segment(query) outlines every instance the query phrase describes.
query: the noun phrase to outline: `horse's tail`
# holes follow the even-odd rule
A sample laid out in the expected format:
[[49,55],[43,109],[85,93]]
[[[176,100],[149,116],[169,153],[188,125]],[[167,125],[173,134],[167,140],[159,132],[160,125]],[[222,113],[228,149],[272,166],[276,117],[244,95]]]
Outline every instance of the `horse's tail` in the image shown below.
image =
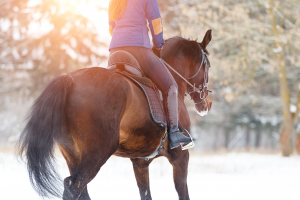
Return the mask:
[[50,82],[50,83],[34,103],[27,116],[28,123],[22,132],[18,143],[19,147],[19,154],[21,155],[25,154],[26,158],[30,181],[33,187],[40,196],[47,197],[52,196],[61,197],[61,182],[58,174],[55,170],[53,163],[54,163],[54,149],[55,139],[58,139],[61,134],[65,115],[64,113],[67,94],[69,89],[73,84],[73,78],[69,75],[64,75],[56,78]]

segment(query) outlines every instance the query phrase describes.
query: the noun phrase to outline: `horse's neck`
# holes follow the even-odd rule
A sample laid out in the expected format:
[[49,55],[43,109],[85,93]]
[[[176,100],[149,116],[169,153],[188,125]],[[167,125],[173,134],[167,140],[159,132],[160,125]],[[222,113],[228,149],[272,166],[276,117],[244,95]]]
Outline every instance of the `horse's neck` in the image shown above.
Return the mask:
[[187,86],[187,84],[183,81],[179,82],[179,83],[176,81],[178,85],[178,94],[181,99],[184,99]]

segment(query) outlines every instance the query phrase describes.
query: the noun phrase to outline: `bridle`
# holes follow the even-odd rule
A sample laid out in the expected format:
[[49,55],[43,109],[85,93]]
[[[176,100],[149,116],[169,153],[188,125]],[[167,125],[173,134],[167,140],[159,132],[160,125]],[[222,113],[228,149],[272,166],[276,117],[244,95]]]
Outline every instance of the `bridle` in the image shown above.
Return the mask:
[[[189,98],[192,99],[192,94],[196,92],[199,93],[200,97],[201,100],[199,102],[195,102],[194,100],[194,104],[198,104],[203,102],[204,100],[205,102],[208,97],[208,93],[212,91],[208,90],[208,72],[210,65],[208,65],[208,61],[207,56],[203,49],[202,49],[200,45],[199,44],[202,54],[202,60],[199,68],[197,72],[191,77],[187,79],[192,79],[196,77],[201,70],[203,65],[205,67],[204,70],[204,79],[203,83],[198,86],[198,88],[195,88],[195,86],[192,88],[188,88],[186,94],[187,94],[191,97]],[[206,94],[207,92],[207,96]]]
[[[201,101],[197,102],[194,101],[194,104],[198,104],[204,102],[202,101],[206,101],[208,97],[208,93],[211,92],[211,91],[207,89],[208,87],[208,71],[210,67],[210,65],[208,65],[208,61],[206,53],[204,51],[200,45],[198,46],[200,47],[202,54],[202,60],[198,70],[197,71],[194,75],[187,79],[186,79],[174,69],[165,61],[161,58],[160,59],[167,67],[175,73],[182,79],[191,87],[186,90],[186,96],[189,95],[191,100],[192,99],[193,99],[191,94],[195,93],[199,93]],[[194,78],[198,75],[202,68],[203,64],[204,64],[205,69],[204,76],[204,82],[197,87],[196,87],[195,83],[193,84],[188,81],[189,79],[193,79]],[[207,90],[207,94],[206,96],[206,92]]]

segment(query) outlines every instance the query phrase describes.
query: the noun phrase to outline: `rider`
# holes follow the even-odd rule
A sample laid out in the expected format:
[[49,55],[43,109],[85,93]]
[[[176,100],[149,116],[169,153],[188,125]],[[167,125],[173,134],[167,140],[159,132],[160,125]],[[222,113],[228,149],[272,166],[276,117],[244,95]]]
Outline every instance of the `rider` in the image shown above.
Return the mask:
[[[178,87],[174,79],[163,63],[158,58],[165,42],[163,38],[163,30],[162,21],[157,0],[110,0],[109,9],[109,30],[112,37],[109,49],[111,54],[116,51],[121,50],[131,53],[137,60],[146,76],[151,79],[164,94],[164,103],[166,108],[168,121],[169,140],[170,148],[172,149],[181,145],[184,146],[189,146],[192,141],[191,138],[185,136],[178,130]],[[148,34],[147,21],[148,21],[152,36],[154,47],[150,44],[150,39]]]

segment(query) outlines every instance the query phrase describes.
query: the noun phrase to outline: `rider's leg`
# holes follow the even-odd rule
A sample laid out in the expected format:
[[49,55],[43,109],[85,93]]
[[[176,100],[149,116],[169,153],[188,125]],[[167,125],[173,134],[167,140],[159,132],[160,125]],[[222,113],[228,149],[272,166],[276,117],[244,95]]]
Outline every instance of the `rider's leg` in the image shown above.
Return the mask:
[[165,97],[164,99],[164,103],[167,115],[168,121],[169,142],[171,149],[175,148],[181,145],[184,146],[189,146],[192,141],[191,138],[185,136],[179,131],[178,126],[178,88],[177,84],[172,76],[168,70],[165,66],[150,49],[145,48],[141,47],[121,47],[123,48],[112,49],[111,52],[112,53],[117,50],[122,50],[127,51],[135,57],[139,63],[146,76],[152,80],[163,93]]
[[192,141],[191,142],[191,138],[185,136],[179,131],[178,126],[178,91],[174,84],[172,85],[166,93],[165,91],[164,101],[165,107],[167,110],[168,119],[169,137],[169,141],[170,147],[171,149],[176,148],[181,145],[184,146],[189,146],[189,145]]

